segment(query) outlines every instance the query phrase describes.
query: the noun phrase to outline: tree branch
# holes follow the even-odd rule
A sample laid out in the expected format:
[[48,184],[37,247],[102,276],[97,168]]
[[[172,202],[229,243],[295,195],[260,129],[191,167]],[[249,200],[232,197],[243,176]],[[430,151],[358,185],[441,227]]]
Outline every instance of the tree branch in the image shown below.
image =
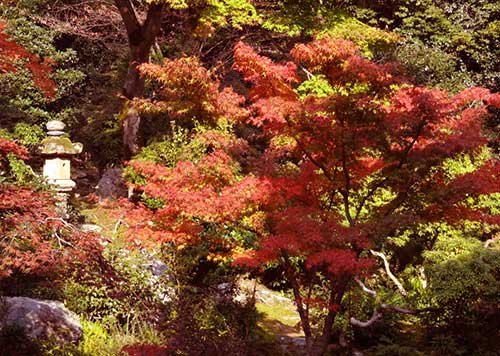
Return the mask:
[[160,30],[164,6],[163,4],[157,4],[155,3],[150,5],[148,10],[146,19],[142,27],[142,34],[145,41],[151,46],[156,38]]
[[402,295],[406,297],[408,294],[407,292],[401,283],[394,275],[391,271],[390,268],[388,261],[386,257],[383,253],[372,250],[370,250],[371,254],[380,258],[383,260],[386,272],[389,277],[397,287]]
[[373,296],[374,297],[376,297],[377,293],[376,291],[365,286],[365,285],[361,280],[356,277],[354,279],[362,289],[365,292]]
[[296,137],[294,137],[294,138],[298,145],[301,150],[312,163],[322,170],[327,179],[331,181],[331,182],[335,182],[334,177],[326,168],[326,167],[314,158],[312,156],[305,148],[305,147],[301,141]]
[[363,328],[368,327],[373,324],[382,317],[382,313],[380,312],[378,308],[375,308],[373,312],[372,317],[366,321],[361,321],[353,317],[350,318],[350,324],[356,326],[361,327]]
[[351,325],[357,326],[362,328],[369,327],[382,317],[385,311],[392,311],[404,314],[411,315],[415,314],[415,311],[408,309],[390,305],[383,304],[379,307],[374,309],[373,313],[370,319],[363,321],[357,319],[353,317],[350,318]]
[[73,230],[77,230],[75,226],[73,224],[69,223],[65,220],[62,218],[48,217],[44,219],[45,222],[52,221],[57,221],[63,224],[64,226],[69,228]]
[[424,266],[420,266],[418,269],[420,276],[420,277],[422,284],[423,289],[426,289],[428,284]]
[[[393,172],[401,168],[407,160],[409,154],[411,150],[414,146],[418,139],[422,131],[422,130],[426,123],[426,120],[422,120],[417,128],[416,134],[413,138],[411,143],[407,146],[402,155],[398,163]],[[383,186],[389,179],[389,175],[386,175],[386,177],[373,186],[362,199],[356,210],[354,221],[357,222],[362,209],[370,197],[375,193],[377,189]],[[389,213],[395,210],[404,199],[398,204],[396,204],[395,208],[389,209]],[[395,199],[400,198],[399,194]]]
[[129,38],[141,30],[141,25],[139,21],[138,16],[134,7],[131,0],[115,0],[115,4],[119,11],[125,25],[126,30]]
[[[371,318],[365,321],[361,321],[353,317],[350,318],[350,324],[360,327],[367,327],[371,325],[381,318],[385,310],[386,311],[392,311],[404,314],[415,314],[416,311],[409,309],[401,307],[385,304],[384,303],[375,308],[371,317]],[[363,282],[356,277],[354,279],[362,289],[365,292],[375,297],[377,296],[377,292],[365,286]],[[373,253],[376,251],[370,251]]]
[[347,168],[347,155],[345,147],[344,133],[344,129],[342,125],[341,135],[342,145],[342,169],[344,174],[345,184],[345,190],[340,190],[342,197],[343,195],[344,203],[345,214],[350,226],[355,226],[355,221],[352,217],[350,211],[349,190],[350,192],[350,177],[349,172]]

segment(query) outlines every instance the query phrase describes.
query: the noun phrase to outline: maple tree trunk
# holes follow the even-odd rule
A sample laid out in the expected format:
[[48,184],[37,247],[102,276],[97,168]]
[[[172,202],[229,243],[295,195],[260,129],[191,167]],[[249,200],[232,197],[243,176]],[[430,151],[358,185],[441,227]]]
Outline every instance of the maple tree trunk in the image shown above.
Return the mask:
[[[338,308],[330,308],[328,313],[325,319],[321,336],[312,349],[308,352],[308,356],[321,356],[325,353],[330,342],[331,337],[333,328],[333,324],[338,313]],[[337,280],[331,278],[330,285],[330,297],[329,303],[330,307],[334,305],[340,305],[350,279],[351,278],[345,275]]]
[[[283,262],[283,266],[287,277],[291,284],[303,332],[304,332],[306,344],[306,352],[308,356],[322,356],[326,351],[329,344],[335,319],[338,313],[338,308],[330,308],[325,320],[321,336],[317,342],[314,342],[311,327],[309,316],[309,311],[303,307],[303,299],[300,292],[300,286],[294,268],[290,262],[287,254],[282,252]],[[340,305],[351,276],[345,275],[336,280],[332,278],[330,281],[330,289],[329,306]]]
[[288,255],[285,253],[283,253],[284,265],[285,273],[287,277],[291,284],[294,295],[296,306],[297,304],[297,310],[301,321],[301,325],[304,332],[306,344],[306,348],[308,351],[312,349],[313,340],[312,339],[312,334],[310,325],[309,314],[308,309],[304,309],[301,295],[300,290],[300,286],[298,282],[294,268],[290,263]]
[[[155,42],[155,40],[160,31],[164,5],[160,4],[153,4],[149,5],[148,11],[145,19],[141,24],[131,0],[115,0],[115,3],[122,17],[127,33],[130,51],[130,55],[128,69],[123,88],[125,97],[130,100],[144,95],[144,81],[141,77],[138,68],[139,65],[148,62],[151,49]],[[138,151],[137,137],[141,119],[139,113],[129,106],[124,109],[126,111],[123,123],[123,141],[127,159]]]

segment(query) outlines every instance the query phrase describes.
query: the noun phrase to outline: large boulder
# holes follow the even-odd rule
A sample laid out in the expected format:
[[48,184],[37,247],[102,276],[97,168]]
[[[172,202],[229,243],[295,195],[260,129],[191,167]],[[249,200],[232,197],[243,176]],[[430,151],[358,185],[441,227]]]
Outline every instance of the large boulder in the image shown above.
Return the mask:
[[6,297],[0,299],[0,332],[5,328],[18,328],[22,330],[26,336],[33,339],[46,340],[55,340],[61,343],[77,343],[82,338],[83,334],[81,325],[78,316],[66,308],[63,303],[56,301],[44,300],[40,300],[24,297]]
[[98,183],[97,188],[97,193],[100,199],[117,199],[129,196],[128,195],[128,189],[126,185],[125,181],[123,177],[123,171],[121,168],[115,167],[113,168],[109,168],[104,171],[102,176]]

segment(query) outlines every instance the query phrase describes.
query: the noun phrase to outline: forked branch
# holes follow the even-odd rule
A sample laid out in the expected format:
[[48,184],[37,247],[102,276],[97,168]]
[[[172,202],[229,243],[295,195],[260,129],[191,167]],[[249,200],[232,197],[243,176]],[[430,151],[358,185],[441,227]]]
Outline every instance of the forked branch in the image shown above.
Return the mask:
[[401,283],[391,271],[390,268],[389,263],[386,257],[383,253],[372,250],[370,250],[371,254],[382,259],[383,260],[386,272],[389,277],[397,287],[401,294],[406,297],[408,294],[407,292]]

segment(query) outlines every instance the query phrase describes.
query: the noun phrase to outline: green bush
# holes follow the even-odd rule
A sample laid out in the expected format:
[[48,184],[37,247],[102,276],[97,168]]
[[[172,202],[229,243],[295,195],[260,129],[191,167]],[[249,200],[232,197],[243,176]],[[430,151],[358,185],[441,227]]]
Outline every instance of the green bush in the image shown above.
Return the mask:
[[128,251],[118,239],[108,246],[101,257],[96,258],[92,264],[83,265],[73,273],[73,277],[65,281],[63,288],[65,303],[69,309],[92,321],[115,322],[124,323],[128,321],[147,321],[153,323],[157,322],[161,313],[161,302],[155,290],[161,291],[164,285],[161,279],[156,280],[156,285],[152,284],[152,274],[147,265],[146,257],[137,251]]

